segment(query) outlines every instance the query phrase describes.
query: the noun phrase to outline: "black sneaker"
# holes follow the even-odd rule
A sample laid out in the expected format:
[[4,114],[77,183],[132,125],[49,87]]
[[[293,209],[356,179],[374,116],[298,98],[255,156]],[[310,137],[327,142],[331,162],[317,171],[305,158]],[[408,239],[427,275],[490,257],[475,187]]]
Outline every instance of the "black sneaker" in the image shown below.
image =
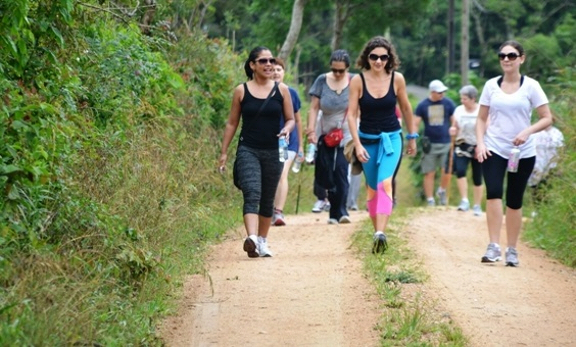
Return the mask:
[[373,238],[373,245],[372,252],[373,254],[380,253],[384,253],[387,248],[388,248],[386,235],[382,232],[375,232]]
[[258,254],[256,243],[249,237],[247,237],[244,242],[243,249],[247,253],[248,257],[252,258],[256,258],[259,257],[259,252]]

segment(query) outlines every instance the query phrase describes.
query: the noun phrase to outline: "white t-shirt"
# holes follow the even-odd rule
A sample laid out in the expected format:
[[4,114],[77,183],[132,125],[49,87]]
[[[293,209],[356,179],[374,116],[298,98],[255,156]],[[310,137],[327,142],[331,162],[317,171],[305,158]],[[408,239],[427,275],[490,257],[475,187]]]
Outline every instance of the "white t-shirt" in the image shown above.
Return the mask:
[[555,127],[552,126],[544,130],[533,134],[536,151],[536,160],[533,172],[529,179],[528,184],[531,186],[535,186],[544,178],[548,175],[549,171],[557,166],[558,154],[558,148],[563,147],[564,138],[562,133]]
[[[484,141],[488,150],[495,153],[504,158],[508,158],[511,150],[514,146],[512,142],[515,137],[523,130],[531,125],[531,118],[532,110],[540,106],[549,103],[546,95],[537,81],[524,75],[524,81],[518,90],[511,94],[507,94],[502,91],[497,82],[500,77],[496,77],[489,80],[485,83],[479,102],[482,105],[489,106],[489,121],[487,130],[484,136]],[[525,144],[520,146],[520,158],[528,158],[536,155],[535,147],[533,142],[533,138],[529,137]]]
[[478,113],[479,109],[479,104],[474,111],[470,112],[467,111],[464,105],[460,105],[456,107],[454,113],[454,117],[458,125],[458,132],[455,139],[457,141],[462,140],[466,143],[472,145],[476,145],[476,140],[475,127]]

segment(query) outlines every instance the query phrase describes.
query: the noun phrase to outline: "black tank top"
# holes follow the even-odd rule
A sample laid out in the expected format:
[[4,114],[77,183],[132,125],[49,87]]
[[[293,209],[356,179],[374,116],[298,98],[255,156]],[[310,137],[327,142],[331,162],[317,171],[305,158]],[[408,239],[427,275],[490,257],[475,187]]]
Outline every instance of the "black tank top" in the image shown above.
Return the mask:
[[375,98],[368,92],[363,74],[360,74],[363,86],[363,96],[359,99],[359,103],[361,114],[360,131],[369,134],[379,134],[383,132],[392,132],[402,129],[396,115],[396,107],[397,99],[394,90],[394,71],[391,75],[391,80],[388,93],[384,97],[377,99]]
[[254,97],[248,90],[246,83],[244,83],[244,96],[241,102],[242,129],[240,135],[239,143],[252,148],[263,149],[278,149],[278,139],[277,135],[280,130],[280,120],[283,115],[283,97],[278,87],[275,93],[260,113],[256,119],[257,113],[265,100]]

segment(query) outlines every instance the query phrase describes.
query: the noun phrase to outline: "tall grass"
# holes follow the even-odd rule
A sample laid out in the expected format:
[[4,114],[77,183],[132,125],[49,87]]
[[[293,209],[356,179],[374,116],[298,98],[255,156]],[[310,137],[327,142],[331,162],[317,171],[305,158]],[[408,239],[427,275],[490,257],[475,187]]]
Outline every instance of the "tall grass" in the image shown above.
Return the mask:
[[576,83],[574,82],[575,68],[566,68],[560,76],[550,87],[554,97],[551,100],[551,106],[557,121],[555,125],[564,133],[565,145],[561,152],[560,160],[556,169],[556,174],[549,177],[545,193],[545,198],[540,204],[532,201],[527,197],[526,211],[529,216],[533,210],[537,215],[526,224],[524,238],[535,246],[546,250],[549,255],[572,267],[576,267],[576,146],[576,111],[573,107],[576,103]]

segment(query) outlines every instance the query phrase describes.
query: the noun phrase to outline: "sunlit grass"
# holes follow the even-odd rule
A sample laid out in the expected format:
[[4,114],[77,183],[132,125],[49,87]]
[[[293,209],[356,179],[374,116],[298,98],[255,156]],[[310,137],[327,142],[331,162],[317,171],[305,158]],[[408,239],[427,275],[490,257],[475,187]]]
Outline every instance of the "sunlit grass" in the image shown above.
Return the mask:
[[[375,255],[371,253],[373,227],[370,220],[366,220],[361,229],[353,236],[353,244],[364,261],[364,268],[382,301],[382,311],[381,318],[377,326],[380,333],[380,346],[466,346],[467,340],[463,335],[460,328],[454,324],[448,316],[436,310],[431,298],[426,296],[424,290],[428,275],[424,272],[422,263],[410,248],[403,235],[404,221],[410,217],[411,205],[417,197],[413,194],[415,190],[405,176],[398,176],[404,178],[397,182],[399,191],[398,198],[399,204],[392,214],[386,233],[388,239],[389,247],[383,255]],[[401,172],[407,169],[403,168]]]

